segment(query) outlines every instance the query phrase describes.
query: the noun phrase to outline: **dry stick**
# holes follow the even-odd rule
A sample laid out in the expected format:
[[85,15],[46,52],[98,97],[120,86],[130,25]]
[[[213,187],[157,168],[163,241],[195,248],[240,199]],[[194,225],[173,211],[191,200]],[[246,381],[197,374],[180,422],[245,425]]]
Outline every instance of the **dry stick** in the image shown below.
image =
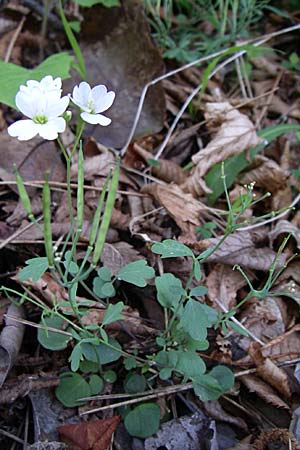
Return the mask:
[[23,16],[10,42],[5,55],[4,61],[7,62],[9,61],[13,48],[18,37],[23,27],[25,21],[25,17]]
[[266,104],[261,111],[259,116],[256,121],[255,128],[258,128],[264,116],[269,108],[270,105],[273,99],[275,92],[278,88],[278,86],[283,74],[283,70],[281,70],[277,75],[272,89],[270,94],[267,99],[267,103]]
[[[49,181],[49,185],[52,190],[55,190],[61,192],[65,192],[67,185],[68,184],[63,182]],[[27,182],[23,182],[24,185],[27,186],[39,188],[43,188],[44,183],[45,185],[45,180],[32,180],[34,181]],[[143,197],[147,196],[146,194],[142,194],[138,192],[130,191],[118,190],[117,193],[124,195],[131,196],[129,195]],[[83,185],[83,188],[86,190],[101,192],[103,188],[99,187],[96,187],[87,185]],[[15,185],[17,184],[15,180],[9,180],[7,181],[0,181],[0,186],[3,185]],[[76,183],[71,183],[70,185],[71,187],[76,189],[79,185]],[[65,189],[59,189],[59,187],[63,188]]]
[[[127,140],[121,151],[121,155],[125,154],[130,143],[131,143],[139,121],[147,92],[150,87],[167,78],[182,71],[206,61],[210,60],[223,54],[229,49],[219,51],[207,56],[200,58],[197,60],[180,67],[156,78],[145,85],[142,91],[133,124]],[[255,43],[257,38],[248,40],[243,42],[243,46],[252,43],[257,46],[262,44],[274,37],[300,29],[300,24],[299,24],[265,35],[262,39]],[[183,106],[176,117],[162,145],[159,150],[159,154],[158,158],[164,149],[176,125],[188,105],[190,101],[190,96]],[[246,51],[238,52],[233,60],[243,55]],[[196,95],[201,87],[193,94]]]
[[[9,237],[6,239],[2,241],[0,241],[1,242],[0,246],[0,250],[3,248],[17,237],[32,227],[36,223],[31,222],[21,229],[18,230]],[[38,222],[42,219],[42,216],[35,220]]]
[[[163,389],[156,389],[152,391],[150,395],[143,395],[144,393],[131,394],[127,394],[127,399],[129,397],[136,396],[137,398],[125,401],[119,402],[114,404],[96,408],[80,413],[81,417],[83,415],[116,408],[120,406],[137,403],[145,400],[146,401],[155,398],[162,397],[167,395],[176,394],[183,391],[193,389],[193,382],[189,382],[184,384],[172,386],[167,387]],[[120,398],[126,396],[126,394],[115,394],[115,397],[111,395],[104,395],[100,396],[88,397],[84,398],[84,400],[108,400],[112,398]],[[239,372],[235,374],[235,378],[237,378],[257,372],[257,368],[253,368]],[[300,358],[297,359],[277,364],[278,367],[297,364],[300,360]]]

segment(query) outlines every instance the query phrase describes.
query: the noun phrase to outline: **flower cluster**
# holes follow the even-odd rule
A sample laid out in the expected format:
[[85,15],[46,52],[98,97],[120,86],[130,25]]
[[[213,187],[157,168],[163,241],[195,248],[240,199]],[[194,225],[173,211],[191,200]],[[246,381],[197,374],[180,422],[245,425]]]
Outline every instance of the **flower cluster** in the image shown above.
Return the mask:
[[111,107],[116,94],[112,91],[108,92],[104,85],[99,85],[91,88],[87,82],[82,82],[73,88],[73,93],[62,97],[62,82],[60,77],[54,79],[49,74],[40,81],[31,80],[27,81],[26,85],[21,85],[15,99],[16,106],[28,119],[19,120],[8,127],[8,132],[11,136],[16,137],[21,141],[29,140],[38,135],[47,140],[53,140],[57,138],[59,133],[65,132],[66,122],[64,115],[71,99],[73,103],[80,108],[82,120],[91,124],[99,124],[103,126],[108,126],[112,120],[99,113],[101,113]]

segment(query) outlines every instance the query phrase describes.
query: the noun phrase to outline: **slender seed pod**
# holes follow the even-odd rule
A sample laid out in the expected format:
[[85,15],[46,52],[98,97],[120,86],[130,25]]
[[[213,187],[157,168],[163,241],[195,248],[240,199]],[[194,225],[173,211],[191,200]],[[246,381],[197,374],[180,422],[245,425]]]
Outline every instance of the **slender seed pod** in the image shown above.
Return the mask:
[[109,173],[107,177],[103,186],[102,190],[94,216],[89,240],[89,246],[93,246],[95,242],[100,220],[102,209],[103,204],[109,182],[111,178],[111,173]]
[[14,169],[19,196],[22,204],[29,218],[31,219],[34,217],[33,214],[31,206],[31,202],[24,184],[22,178],[17,169],[15,165],[14,164]]
[[84,212],[84,161],[82,147],[82,142],[81,140],[80,147],[78,154],[78,178],[77,199],[77,228],[81,230],[82,229]]
[[52,236],[51,225],[51,197],[49,184],[48,179],[49,175],[50,174],[46,173],[45,178],[45,182],[43,188],[43,194],[42,199],[43,207],[44,227],[43,232],[44,236],[45,246],[46,255],[48,259],[49,267],[54,267],[53,250]]
[[100,258],[102,252],[109,226],[113,210],[117,192],[119,176],[120,164],[120,159],[118,158],[116,162],[116,167],[113,174],[108,195],[106,201],[105,208],[97,239],[93,256],[92,264],[95,268]]

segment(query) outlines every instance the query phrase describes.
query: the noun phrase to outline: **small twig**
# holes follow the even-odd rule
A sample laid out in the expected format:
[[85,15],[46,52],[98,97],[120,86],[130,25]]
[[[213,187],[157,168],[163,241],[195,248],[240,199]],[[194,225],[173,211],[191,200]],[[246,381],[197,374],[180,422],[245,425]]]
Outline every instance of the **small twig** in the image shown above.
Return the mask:
[[[29,223],[29,224],[13,233],[11,236],[6,239],[2,241],[0,241],[0,250],[6,246],[8,244],[15,240],[15,238],[22,234],[24,232],[31,228],[34,225],[36,225],[32,222]],[[35,220],[37,221],[38,223],[42,218],[42,216],[41,216]]]
[[1,434],[21,444],[22,446],[24,443],[24,441],[18,437],[6,431],[1,428],[0,429],[0,434]]
[[73,335],[71,333],[55,328],[47,326],[42,325],[28,321],[24,319],[20,319],[16,317],[5,314],[4,317],[4,318],[13,320],[13,321],[34,327],[35,328],[41,329],[45,330],[50,331],[68,336],[72,338],[73,338]]
[[9,62],[10,57],[14,46],[17,39],[23,27],[25,21],[25,17],[23,16],[16,30],[11,39],[6,52],[4,60],[5,62]]
[[[63,192],[67,189],[67,183],[54,181],[49,181],[49,185],[52,190]],[[45,180],[35,180],[28,182],[22,182],[26,186],[41,188],[42,190],[44,183],[45,185]],[[144,197],[148,194],[142,194],[138,192],[130,191],[118,190],[117,193],[123,195]],[[103,189],[100,187],[91,186],[87,185],[83,185],[83,188],[86,190],[101,192]],[[17,184],[15,180],[10,180],[6,181],[0,181],[0,185],[15,185]],[[71,183],[70,186],[72,188],[77,189],[78,185],[77,183]],[[65,189],[59,189],[59,187],[63,188]]]
[[280,86],[278,86],[283,74],[283,70],[281,70],[277,75],[272,89],[269,96],[268,96],[266,105],[264,106],[259,115],[259,116],[256,121],[255,127],[258,128],[262,119],[265,115],[273,99],[275,92],[278,88]]

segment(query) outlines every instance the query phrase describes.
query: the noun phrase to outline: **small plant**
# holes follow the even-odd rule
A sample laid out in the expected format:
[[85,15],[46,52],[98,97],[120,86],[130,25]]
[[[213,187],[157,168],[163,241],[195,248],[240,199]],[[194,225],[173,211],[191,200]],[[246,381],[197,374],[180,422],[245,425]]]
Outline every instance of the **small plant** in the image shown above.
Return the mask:
[[[163,55],[167,58],[175,59],[181,62],[189,62],[216,51],[225,46],[231,45],[239,39],[247,37],[250,26],[256,24],[264,15],[264,10],[268,8],[269,0],[258,1],[254,0],[230,0],[226,1],[198,0],[193,1],[185,0],[144,0],[145,10],[150,24],[153,30],[153,34],[159,47],[163,49]],[[204,20],[211,29],[213,40],[203,28]]]

